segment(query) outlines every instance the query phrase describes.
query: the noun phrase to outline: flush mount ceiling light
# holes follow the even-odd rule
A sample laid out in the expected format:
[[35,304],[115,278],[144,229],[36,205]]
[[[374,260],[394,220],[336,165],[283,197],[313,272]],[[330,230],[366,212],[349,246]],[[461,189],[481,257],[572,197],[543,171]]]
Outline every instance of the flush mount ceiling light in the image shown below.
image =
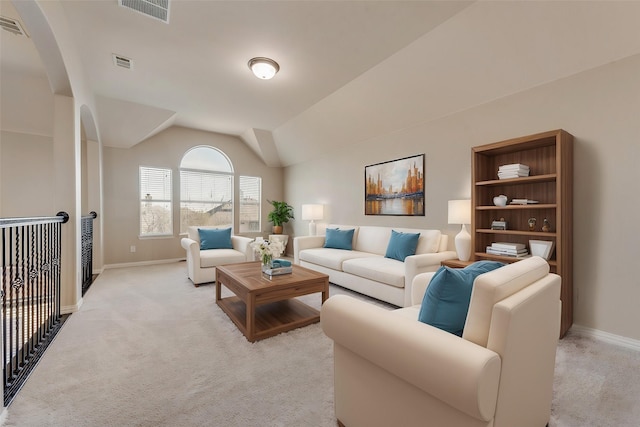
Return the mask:
[[256,77],[263,79],[269,79],[273,78],[280,68],[277,62],[269,58],[263,57],[256,57],[249,60],[248,65]]

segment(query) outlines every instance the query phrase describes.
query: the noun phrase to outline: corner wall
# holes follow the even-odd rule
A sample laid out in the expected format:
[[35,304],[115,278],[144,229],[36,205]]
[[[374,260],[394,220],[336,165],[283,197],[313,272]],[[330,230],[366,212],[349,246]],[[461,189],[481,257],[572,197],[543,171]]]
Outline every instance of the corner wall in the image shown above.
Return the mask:
[[[640,83],[640,54],[433,121],[348,146],[340,151],[285,169],[285,197],[294,207],[298,216],[303,203],[325,203],[325,222],[440,229],[454,237],[460,227],[447,225],[447,200],[470,198],[470,173],[471,147],[561,127],[574,135],[574,323],[640,341],[640,313],[636,308],[640,295],[635,265],[637,261],[637,219],[640,208],[640,199],[634,196],[634,188],[640,181],[640,169],[636,163],[640,155]],[[425,217],[364,216],[364,166],[421,153],[426,153],[425,171],[426,185]],[[308,222],[295,220],[293,226],[296,235],[306,235]]]

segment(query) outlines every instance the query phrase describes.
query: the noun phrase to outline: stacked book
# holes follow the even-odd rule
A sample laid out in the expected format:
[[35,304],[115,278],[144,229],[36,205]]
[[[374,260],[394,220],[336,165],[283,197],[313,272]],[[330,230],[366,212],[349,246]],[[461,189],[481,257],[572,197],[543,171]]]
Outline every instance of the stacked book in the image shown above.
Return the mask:
[[292,273],[292,267],[291,262],[286,260],[280,259],[275,259],[267,266],[262,265],[262,270],[265,275],[269,277],[279,275],[288,274]]
[[516,257],[520,258],[527,257],[529,254],[526,245],[521,243],[496,242],[486,248],[486,253],[494,255]]
[[510,164],[499,166],[498,175],[499,179],[507,179],[512,178],[525,177],[529,176],[530,171],[529,166],[522,164],[516,163],[518,164]]
[[529,204],[534,204],[538,203],[538,201],[529,199],[525,199],[515,198],[509,203],[512,204],[524,205]]

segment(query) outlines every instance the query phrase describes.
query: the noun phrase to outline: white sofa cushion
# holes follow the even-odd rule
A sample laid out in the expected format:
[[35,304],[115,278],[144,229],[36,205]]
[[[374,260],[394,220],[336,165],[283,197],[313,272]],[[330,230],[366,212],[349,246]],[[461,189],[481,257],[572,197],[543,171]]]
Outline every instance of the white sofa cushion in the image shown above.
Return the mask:
[[435,253],[439,251],[442,234],[440,230],[423,230],[401,229],[396,229],[397,231],[404,232],[419,232],[420,236],[416,250],[416,254]]
[[[428,230],[404,228],[394,228],[393,229],[399,232],[406,233],[420,233],[420,236],[416,250],[416,254],[434,253],[438,252],[441,248],[440,244],[442,239],[442,234],[440,230]],[[446,250],[446,246],[441,250]]]
[[354,249],[360,251],[372,253],[379,255],[384,256],[390,239],[392,227],[360,226]]
[[213,249],[209,250],[200,250],[200,267],[202,268],[215,267],[220,265],[238,263],[247,261],[245,254],[239,251],[232,249]]
[[342,267],[343,271],[354,275],[390,285],[395,287],[402,288],[405,286],[405,267],[403,262],[397,260],[378,256],[361,258],[347,260],[343,262]]
[[356,258],[374,257],[378,258],[380,257],[370,253],[351,250],[353,251],[329,248],[316,248],[314,249],[307,249],[300,251],[299,256],[301,261],[305,261],[338,271],[342,271],[344,261]]

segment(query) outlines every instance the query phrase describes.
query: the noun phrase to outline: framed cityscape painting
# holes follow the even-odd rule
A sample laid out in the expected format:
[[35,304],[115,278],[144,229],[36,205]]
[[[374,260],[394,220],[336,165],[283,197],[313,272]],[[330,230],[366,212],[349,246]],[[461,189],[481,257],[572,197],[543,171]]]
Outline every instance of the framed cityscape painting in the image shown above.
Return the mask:
[[424,154],[413,156],[365,166],[365,215],[425,216],[424,204],[425,189],[424,166],[425,158]]

